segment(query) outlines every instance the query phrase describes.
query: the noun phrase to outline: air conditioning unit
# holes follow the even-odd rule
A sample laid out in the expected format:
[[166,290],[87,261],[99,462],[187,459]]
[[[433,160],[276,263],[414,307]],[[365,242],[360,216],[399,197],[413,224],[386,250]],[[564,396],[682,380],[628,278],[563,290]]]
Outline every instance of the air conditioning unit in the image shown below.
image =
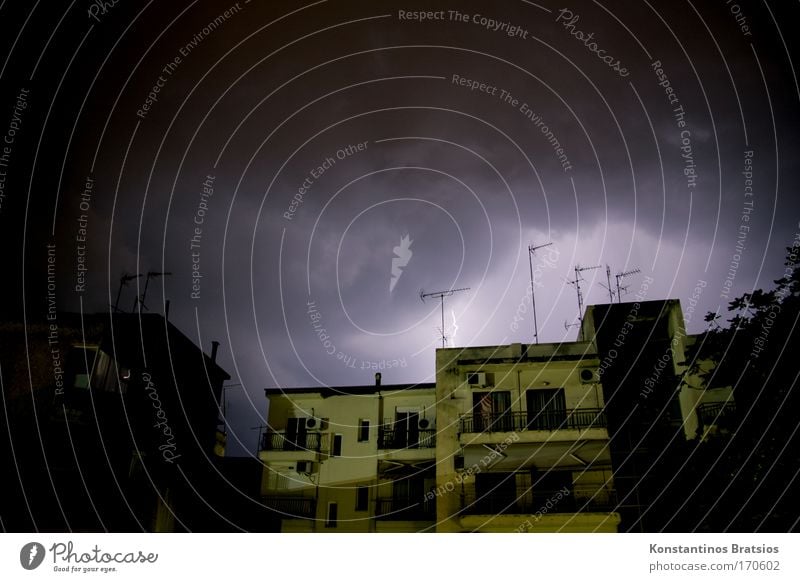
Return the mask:
[[431,422],[426,418],[420,418],[418,422],[418,427],[421,429],[426,429],[430,428]]
[[473,372],[467,374],[467,384],[475,386],[486,386],[486,373],[480,372]]
[[321,420],[317,418],[313,417],[309,417],[305,419],[305,427],[308,429],[319,429],[321,424]]
[[311,461],[298,461],[296,464],[296,472],[304,474],[310,474],[314,472],[314,463]]
[[598,376],[597,371],[593,368],[583,368],[579,371],[579,375],[581,383],[593,383],[598,381]]

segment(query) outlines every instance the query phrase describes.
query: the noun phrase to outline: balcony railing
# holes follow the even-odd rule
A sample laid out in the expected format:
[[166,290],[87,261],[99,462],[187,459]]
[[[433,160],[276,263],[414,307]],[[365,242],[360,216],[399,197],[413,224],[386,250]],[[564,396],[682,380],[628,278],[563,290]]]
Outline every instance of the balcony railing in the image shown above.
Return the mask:
[[378,498],[376,501],[376,508],[375,517],[380,520],[395,521],[434,521],[436,516],[435,500],[419,499],[412,500],[410,499]]
[[595,408],[581,408],[569,410],[530,412],[509,412],[485,415],[481,414],[467,415],[461,418],[461,433],[530,431],[534,430],[547,431],[570,429],[603,428],[607,426],[605,413],[603,409]]
[[703,404],[697,407],[698,418],[702,426],[716,425],[725,428],[730,428],[736,415],[736,404],[732,401],[727,402],[720,402]]
[[529,514],[596,512],[612,512],[617,506],[616,490],[608,488],[567,488],[559,490],[539,490],[516,486],[512,492],[498,489],[481,494],[477,493],[474,486],[468,486],[462,492],[462,514],[472,515]]
[[321,444],[321,433],[315,432],[288,435],[284,432],[266,432],[262,435],[261,444],[261,450],[266,451],[310,451],[319,452]]
[[436,444],[436,429],[421,429],[417,431],[409,431],[406,429],[396,429],[388,428],[379,430],[378,449],[406,449],[429,448],[435,448]]
[[282,514],[282,519],[290,519],[294,518],[301,519],[311,519],[315,517],[316,513],[316,499],[311,497],[299,496],[268,496],[261,498],[266,507]]

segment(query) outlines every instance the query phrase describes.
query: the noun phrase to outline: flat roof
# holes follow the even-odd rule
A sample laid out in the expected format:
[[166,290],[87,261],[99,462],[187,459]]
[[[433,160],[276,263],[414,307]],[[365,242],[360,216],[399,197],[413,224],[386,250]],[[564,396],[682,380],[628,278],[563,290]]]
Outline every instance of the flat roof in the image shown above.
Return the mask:
[[329,387],[325,386],[307,387],[266,388],[265,393],[267,396],[274,395],[309,394],[319,394],[324,398],[335,396],[348,395],[361,395],[374,394],[380,392],[398,392],[410,390],[435,389],[436,383],[414,383],[412,384],[371,385],[349,386]]

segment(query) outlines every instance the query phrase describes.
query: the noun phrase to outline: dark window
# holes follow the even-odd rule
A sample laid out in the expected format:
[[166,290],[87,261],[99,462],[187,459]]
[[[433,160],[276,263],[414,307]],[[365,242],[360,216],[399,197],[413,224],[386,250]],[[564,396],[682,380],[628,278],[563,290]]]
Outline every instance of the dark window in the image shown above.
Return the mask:
[[337,526],[338,514],[338,505],[334,502],[328,503],[328,508],[326,520],[325,527],[333,528]]
[[287,421],[287,427],[285,437],[285,442],[283,445],[283,450],[291,450],[306,449],[307,435],[306,423],[304,418],[289,418]]
[[369,491],[368,486],[357,486],[356,491],[356,504],[355,509],[358,511],[364,511],[368,509]]
[[94,365],[97,352],[96,348],[87,348],[80,346],[75,346],[69,352],[66,363],[66,378],[68,383],[68,387],[87,389],[90,387],[90,379]]
[[419,443],[419,412],[399,412],[398,410],[393,428],[394,432],[394,439],[393,448],[417,448]]
[[364,442],[369,440],[369,436],[370,422],[369,420],[360,420],[359,428],[358,441],[360,442]]
[[557,389],[530,389],[526,391],[527,417],[527,426],[529,430],[553,430],[566,427],[566,408],[564,391],[561,387]]
[[333,443],[331,455],[334,457],[341,456],[342,450],[342,434],[335,434],[333,438]]
[[486,430],[491,431],[509,431],[513,429],[511,411],[511,393],[508,391],[494,391],[490,392],[473,392],[473,417],[475,420],[475,427],[478,432]]

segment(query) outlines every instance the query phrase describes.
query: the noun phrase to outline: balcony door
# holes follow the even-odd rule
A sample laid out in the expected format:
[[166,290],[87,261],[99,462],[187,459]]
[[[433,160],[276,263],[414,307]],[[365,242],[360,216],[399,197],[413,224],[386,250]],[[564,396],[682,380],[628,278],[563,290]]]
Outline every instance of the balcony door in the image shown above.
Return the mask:
[[284,450],[290,450],[305,449],[306,447],[307,436],[306,419],[304,418],[287,418],[286,440]]
[[565,427],[566,413],[565,397],[563,388],[555,389],[528,389],[526,393],[527,415],[527,426],[529,430],[552,430]]
[[473,393],[473,416],[476,432],[489,431],[509,431],[513,429],[512,425],[511,410],[511,396],[509,391],[494,391],[490,392],[479,392]]
[[415,411],[397,411],[394,426],[394,448],[417,448],[419,441],[419,413]]
[[520,494],[517,489],[515,475],[510,473],[481,473],[476,475],[475,484],[475,495],[474,504],[470,511],[472,513],[488,514],[515,513]]

